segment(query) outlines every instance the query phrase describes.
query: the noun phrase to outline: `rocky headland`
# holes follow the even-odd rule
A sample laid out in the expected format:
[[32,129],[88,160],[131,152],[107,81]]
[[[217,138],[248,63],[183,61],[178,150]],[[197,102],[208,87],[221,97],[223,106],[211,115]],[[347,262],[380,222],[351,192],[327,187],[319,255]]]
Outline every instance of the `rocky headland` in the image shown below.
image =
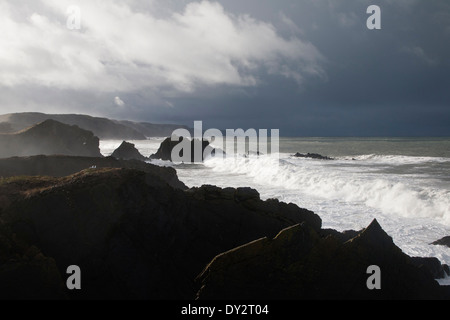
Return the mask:
[[82,129],[75,125],[67,125],[51,119],[48,119],[31,127],[15,133],[5,134],[0,134],[0,158],[4,158],[14,156],[47,155],[57,154],[79,156],[100,157],[99,140],[92,132]]

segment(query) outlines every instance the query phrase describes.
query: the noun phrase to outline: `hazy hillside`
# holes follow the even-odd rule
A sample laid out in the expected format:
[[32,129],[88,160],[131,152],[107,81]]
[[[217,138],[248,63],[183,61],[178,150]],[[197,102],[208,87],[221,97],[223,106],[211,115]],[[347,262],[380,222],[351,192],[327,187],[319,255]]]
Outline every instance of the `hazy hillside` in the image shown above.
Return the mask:
[[0,133],[10,133],[19,131],[46,120],[50,119],[71,125],[76,125],[83,129],[91,131],[98,137],[102,139],[133,140],[143,140],[147,137],[161,137],[170,135],[176,128],[187,128],[186,126],[170,124],[139,123],[131,121],[124,121],[114,120],[86,115],[74,114],[49,114],[30,112],[25,113],[15,113],[0,115]]
[[19,156],[42,155],[51,155],[55,154],[84,156],[95,157],[101,157],[99,146],[99,139],[91,132],[78,127],[65,124],[49,119],[16,133],[10,134],[0,134],[0,158]]
[[134,129],[142,133],[147,137],[167,137],[171,135],[173,131],[179,128],[184,128],[193,131],[186,126],[174,124],[155,124],[143,122],[135,122],[125,120],[121,121],[116,121],[119,123],[126,126]]

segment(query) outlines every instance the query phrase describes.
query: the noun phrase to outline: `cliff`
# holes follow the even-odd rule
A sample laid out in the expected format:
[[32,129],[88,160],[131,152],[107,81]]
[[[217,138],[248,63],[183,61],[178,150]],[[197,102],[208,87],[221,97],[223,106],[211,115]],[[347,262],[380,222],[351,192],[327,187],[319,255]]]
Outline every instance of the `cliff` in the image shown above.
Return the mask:
[[[441,299],[448,298],[450,293],[447,288],[439,286],[429,268],[403,253],[375,220],[368,227],[358,232],[349,239],[335,232],[330,233],[323,230],[318,232],[307,224],[303,223],[284,229],[274,238],[263,238],[216,256],[200,275],[198,279],[200,289],[198,293],[198,299],[259,299],[280,300],[329,299],[337,300],[350,299]],[[380,268],[379,289],[368,289],[367,282],[371,274],[367,270],[372,264]]]
[[[243,244],[256,238],[275,235],[279,230],[302,221],[309,221],[316,228],[320,228],[320,218],[310,211],[276,201],[261,201],[256,191],[249,189],[221,189],[210,186],[185,190],[173,187],[157,174],[130,169],[107,168],[103,169],[87,169],[76,174],[60,178],[20,177],[5,178],[0,183],[0,194],[7,195],[0,200],[0,226],[6,231],[2,234],[12,243],[3,254],[3,262],[24,254],[15,250],[16,242],[23,242],[25,247],[35,247],[45,254],[44,259],[53,259],[60,275],[65,275],[66,266],[77,264],[82,270],[83,290],[72,292],[66,291],[62,297],[92,299],[96,298],[111,299],[191,299],[195,298],[194,279],[207,263],[217,254]],[[6,296],[11,289],[15,296],[20,296],[22,288],[7,287],[1,280],[7,281],[7,277],[0,274],[0,296]],[[28,271],[20,265],[16,277],[26,276]],[[40,284],[26,290],[37,295]],[[61,292],[56,290],[47,293],[50,299]],[[37,279],[37,283],[46,283],[43,275]],[[51,279],[59,278],[57,272]]]
[[44,155],[50,155],[55,154],[100,157],[102,156],[99,149],[99,140],[92,132],[82,129],[77,126],[72,126],[52,120],[46,120],[31,127],[14,134],[0,134],[0,157],[3,158],[15,156]]

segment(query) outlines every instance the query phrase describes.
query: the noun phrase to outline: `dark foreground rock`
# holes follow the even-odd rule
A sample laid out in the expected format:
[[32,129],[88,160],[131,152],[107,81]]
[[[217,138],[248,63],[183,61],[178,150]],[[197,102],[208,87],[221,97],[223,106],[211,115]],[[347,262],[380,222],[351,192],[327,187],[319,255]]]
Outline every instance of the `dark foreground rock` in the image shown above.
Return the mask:
[[[167,137],[161,144],[159,148],[156,153],[150,156],[151,159],[159,159],[167,161],[172,161],[172,152],[174,148],[178,146],[180,149],[178,154],[180,158],[186,157],[185,162],[200,162],[204,160],[204,154],[214,154],[214,149],[209,145],[209,141],[205,140],[201,141],[197,139],[189,140],[183,137],[179,137],[178,140],[172,141],[171,137]],[[198,149],[201,150],[201,155],[199,159],[195,159],[195,152],[193,152],[197,149],[196,145],[198,144]],[[184,152],[187,150],[190,150],[190,155],[185,156]],[[185,144],[185,149],[181,150],[180,143]]]
[[297,152],[297,153],[292,156],[303,158],[308,158],[324,160],[333,160],[335,159],[325,156],[316,153],[312,153],[302,154]]
[[74,174],[86,169],[115,168],[122,168],[133,169],[156,175],[173,187],[183,189],[188,189],[177,177],[175,169],[171,168],[164,168],[146,163],[142,161],[134,160],[119,160],[112,157],[85,157],[63,156],[43,156],[17,157],[0,159],[0,179],[17,176],[43,176],[62,177]]
[[54,120],[46,120],[36,125],[15,134],[0,134],[0,158],[16,156],[43,155],[51,155],[56,154],[78,156],[101,157],[99,146],[99,139],[92,132],[82,129],[77,126],[67,125]]
[[111,155],[113,157],[120,160],[138,160],[143,161],[148,160],[148,158],[144,156],[136,149],[134,144],[124,141],[122,143]]
[[[391,238],[382,229],[375,219],[369,226],[347,241],[343,241],[331,233],[324,237],[306,223],[290,227],[280,232],[274,239],[264,238],[252,242],[215,257],[198,278],[199,286],[198,299],[281,299],[285,300],[308,299],[445,299],[450,297],[447,288],[439,286],[427,268],[420,268],[394,244]],[[381,289],[368,290],[367,281],[370,275],[367,270],[370,265],[379,266],[381,273]]]
[[[321,219],[310,211],[274,200],[261,201],[256,191],[251,189],[222,189],[210,186],[185,190],[171,186],[160,175],[131,169],[97,169],[86,169],[74,175],[59,178],[45,177],[14,177],[1,180],[0,194],[7,196],[0,198],[0,225],[4,241],[0,241],[0,296],[29,297],[23,292],[31,292],[32,297],[42,294],[41,298],[124,299],[193,299],[195,295],[194,279],[215,255],[264,236],[272,237],[285,227],[306,221],[315,229],[320,230]],[[69,265],[78,265],[82,271],[82,291],[59,290],[65,286],[66,270]],[[18,250],[19,242],[24,248],[35,247],[42,253],[42,261],[31,269],[22,260],[26,249]],[[36,277],[36,285],[21,287],[12,285],[7,261],[15,261],[15,279]],[[49,290],[44,293],[39,292],[42,285]],[[56,281],[62,274],[63,282]],[[49,275],[41,270],[49,270]]]
[[433,257],[412,257],[412,262],[418,267],[427,269],[432,275],[435,279],[446,278],[444,277],[450,276],[450,273],[449,266],[445,264],[441,264],[441,263],[437,258]]

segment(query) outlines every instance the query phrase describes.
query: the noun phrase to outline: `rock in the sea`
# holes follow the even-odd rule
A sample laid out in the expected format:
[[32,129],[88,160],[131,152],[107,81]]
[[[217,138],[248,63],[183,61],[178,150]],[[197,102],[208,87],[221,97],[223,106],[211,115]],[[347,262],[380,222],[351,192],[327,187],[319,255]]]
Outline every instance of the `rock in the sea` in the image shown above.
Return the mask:
[[[190,150],[190,156],[187,156],[186,162],[196,162],[204,160],[204,154],[214,154],[214,149],[209,145],[209,141],[205,140],[192,139],[186,143],[186,148]],[[167,161],[172,161],[172,152],[175,147],[181,143],[185,143],[185,137],[179,137],[178,140],[172,141],[171,137],[167,137],[161,144],[159,148],[156,153],[150,156],[150,159],[159,159]],[[201,155],[200,159],[195,159],[196,144],[200,145],[199,146],[201,151]],[[183,158],[185,150],[180,150],[179,157]]]
[[72,126],[49,119],[29,128],[14,134],[0,134],[0,158],[19,156],[42,155],[55,155],[53,154],[80,156],[101,157],[99,146],[99,138],[94,136],[92,132],[82,129],[77,126]]
[[450,276],[450,273],[449,266],[445,264],[441,264],[441,263],[438,258],[432,257],[412,257],[412,262],[419,267],[427,269],[435,279],[439,279],[444,278],[447,276]]
[[144,161],[149,159],[147,158],[140,153],[136,148],[134,144],[124,141],[122,143],[111,155],[113,157],[120,160],[137,160]]
[[[349,240],[345,241],[329,232],[327,236],[323,237],[309,225],[302,223],[283,230],[273,239],[265,237],[216,256],[198,277],[198,299],[254,299],[273,300],[323,299],[449,299],[448,292],[441,288],[428,271],[415,265],[410,257],[403,253],[393,242],[391,237],[385,233],[375,219],[368,227]],[[369,289],[367,282],[371,274],[366,271],[373,265],[379,266],[381,289]]]
[[449,247],[450,247],[450,236],[446,236],[442,238],[431,243],[434,245],[443,245]]
[[297,152],[297,153],[292,156],[304,158],[308,158],[324,160],[333,160],[335,159],[325,156],[316,153],[312,153],[302,154]]

